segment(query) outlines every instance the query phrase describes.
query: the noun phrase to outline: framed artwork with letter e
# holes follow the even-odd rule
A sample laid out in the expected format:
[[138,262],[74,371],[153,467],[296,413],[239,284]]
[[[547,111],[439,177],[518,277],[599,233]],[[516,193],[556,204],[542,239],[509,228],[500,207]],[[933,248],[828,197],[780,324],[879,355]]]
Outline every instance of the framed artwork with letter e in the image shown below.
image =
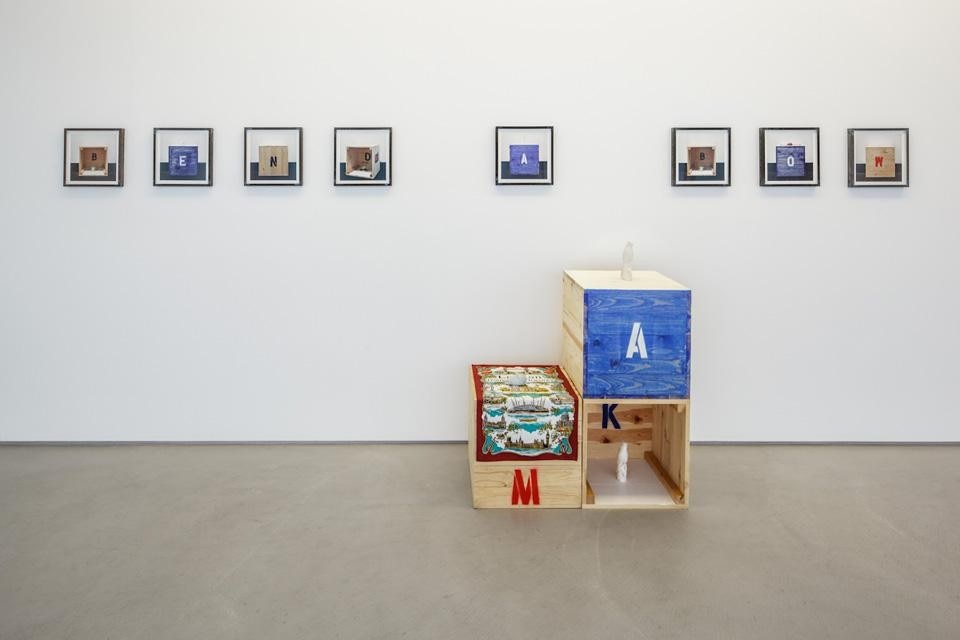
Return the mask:
[[759,132],[759,186],[820,186],[819,147],[819,128],[806,127],[804,128],[761,128]]
[[73,128],[64,130],[64,163],[63,186],[108,186],[119,187],[123,185],[124,141],[124,128]]
[[334,132],[334,186],[388,186],[392,184],[393,165],[392,160],[392,127],[359,127],[355,128],[335,127]]
[[861,128],[848,130],[848,187],[878,186],[897,187],[909,187],[909,128]]
[[213,186],[213,128],[154,128],[154,153],[153,186]]
[[246,127],[244,131],[244,184],[250,186],[302,186],[302,177],[303,153],[302,149],[303,127]]
[[731,128],[709,127],[687,128],[675,127],[671,129],[672,145],[672,172],[671,185],[676,186],[730,186],[730,148]]
[[495,185],[552,185],[554,181],[554,155],[553,150],[554,130],[552,126],[529,127],[511,126],[496,126],[495,131]]

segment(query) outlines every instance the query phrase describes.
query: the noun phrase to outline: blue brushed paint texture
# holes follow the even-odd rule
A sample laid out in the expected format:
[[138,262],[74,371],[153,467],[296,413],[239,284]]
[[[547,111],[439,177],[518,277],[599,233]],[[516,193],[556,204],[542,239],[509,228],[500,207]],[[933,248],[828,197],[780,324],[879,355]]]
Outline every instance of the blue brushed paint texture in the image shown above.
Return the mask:
[[[690,291],[588,290],[584,294],[585,313],[584,328],[584,396],[594,398],[685,398],[689,396],[690,330]],[[641,322],[648,358],[643,359],[637,354],[627,360],[626,355],[635,322]]]

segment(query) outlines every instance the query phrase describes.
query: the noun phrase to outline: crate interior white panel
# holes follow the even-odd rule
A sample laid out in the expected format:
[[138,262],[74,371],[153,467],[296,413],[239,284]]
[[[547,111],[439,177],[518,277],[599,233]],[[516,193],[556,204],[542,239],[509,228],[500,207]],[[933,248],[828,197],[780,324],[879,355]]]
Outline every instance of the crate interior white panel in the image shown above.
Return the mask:
[[[358,3],[210,0],[157,12],[156,6],[120,0],[0,3],[0,132],[0,440],[392,440],[463,439],[464,366],[471,362],[557,362],[560,345],[561,276],[564,269],[616,269],[624,242],[634,242],[637,268],[655,269],[693,289],[692,440],[958,440],[953,399],[960,356],[960,267],[957,163],[959,83],[951,80],[951,62],[960,59],[960,3],[810,0],[801,11],[764,0],[729,3],[567,3],[542,0],[374,0]],[[821,126],[822,187],[762,189],[757,184],[760,126]],[[846,128],[910,126],[910,188],[846,188]],[[154,127],[214,126],[215,180],[212,189],[151,187],[152,131]],[[62,129],[90,127],[126,127],[124,188],[62,188]],[[732,126],[731,188],[670,187],[671,126]],[[243,187],[243,126],[304,126],[304,187]],[[333,187],[333,126],[393,126],[394,186],[387,188]],[[555,125],[555,186],[494,186],[494,126]]]

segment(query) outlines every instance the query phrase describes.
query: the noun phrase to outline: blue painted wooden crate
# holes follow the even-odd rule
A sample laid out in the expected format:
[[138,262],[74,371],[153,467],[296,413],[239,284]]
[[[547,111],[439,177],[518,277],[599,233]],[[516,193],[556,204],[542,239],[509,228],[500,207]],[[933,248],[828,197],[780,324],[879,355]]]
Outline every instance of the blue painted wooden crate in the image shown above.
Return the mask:
[[689,398],[691,291],[655,272],[636,272],[634,281],[619,280],[619,272],[567,272],[565,279],[563,365],[585,398]]

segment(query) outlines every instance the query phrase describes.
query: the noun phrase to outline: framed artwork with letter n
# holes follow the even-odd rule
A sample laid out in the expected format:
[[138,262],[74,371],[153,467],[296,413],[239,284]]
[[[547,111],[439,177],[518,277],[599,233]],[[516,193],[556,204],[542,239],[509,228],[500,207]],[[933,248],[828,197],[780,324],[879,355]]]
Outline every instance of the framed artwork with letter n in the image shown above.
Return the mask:
[[244,184],[250,186],[301,186],[303,166],[303,127],[246,127],[244,131]]

